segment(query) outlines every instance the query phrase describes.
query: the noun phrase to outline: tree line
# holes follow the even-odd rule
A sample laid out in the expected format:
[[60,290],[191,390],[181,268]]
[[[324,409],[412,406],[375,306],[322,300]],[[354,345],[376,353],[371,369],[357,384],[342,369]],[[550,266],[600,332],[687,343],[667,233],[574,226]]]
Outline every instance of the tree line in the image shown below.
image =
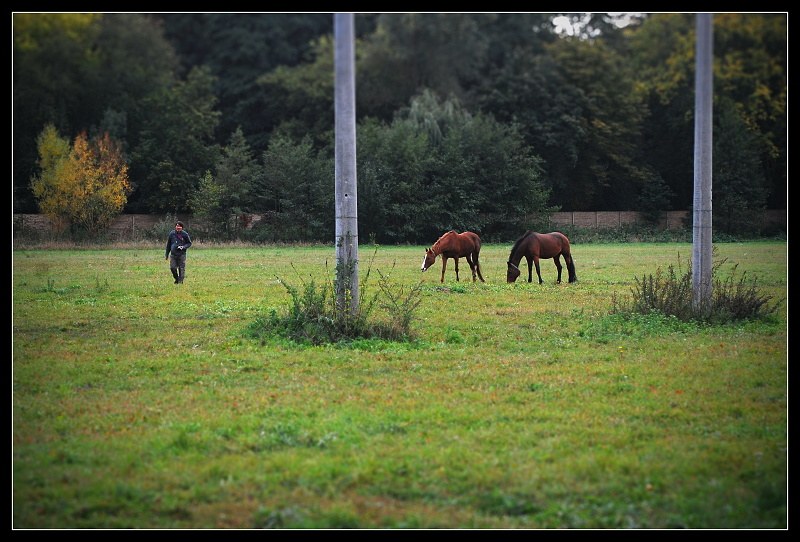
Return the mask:
[[[610,14],[356,14],[356,69],[359,237],[384,242],[420,242],[451,228],[476,230],[491,239],[509,239],[530,226],[530,217],[557,211],[637,210],[657,220],[659,211],[691,209],[693,192],[694,14],[641,14],[622,27]],[[260,214],[264,220],[246,234],[264,240],[331,240],[333,230],[333,54],[331,14],[184,14],[18,13],[13,15],[13,175],[15,212],[54,212],[53,201],[72,202],[58,217],[66,227],[96,231],[104,216],[119,212],[193,214],[213,225],[206,234],[220,238],[241,238],[249,215]],[[714,225],[731,233],[748,229],[742,213],[786,206],[787,116],[787,14],[715,14],[714,19]],[[560,15],[572,21],[573,36],[559,33],[553,21]],[[92,200],[93,212],[78,212]]]

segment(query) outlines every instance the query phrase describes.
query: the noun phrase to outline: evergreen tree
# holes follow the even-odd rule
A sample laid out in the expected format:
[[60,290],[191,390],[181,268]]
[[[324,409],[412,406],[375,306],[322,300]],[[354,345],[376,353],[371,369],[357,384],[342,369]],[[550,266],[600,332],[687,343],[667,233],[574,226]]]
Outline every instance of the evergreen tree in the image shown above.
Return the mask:
[[190,206],[195,214],[206,219],[210,227],[209,236],[236,239],[247,225],[246,213],[254,210],[252,199],[254,187],[261,173],[261,169],[254,157],[250,148],[245,139],[241,129],[237,128],[231,136],[229,144],[222,149],[220,157],[216,165],[216,177],[212,176],[210,171],[205,172],[195,193],[190,195]]
[[189,197],[195,190],[205,171],[212,169],[218,158],[219,148],[214,142],[214,133],[220,114],[215,109],[216,99],[212,91],[213,78],[207,68],[195,68],[188,74],[187,79],[146,99],[151,113],[141,130],[138,145],[131,150],[132,170],[136,183],[130,209],[137,211],[184,213],[189,209]]
[[272,139],[268,148],[262,155],[263,174],[256,186],[254,201],[258,210],[264,214],[264,219],[255,233],[263,239],[332,241],[334,236],[334,166],[333,157],[324,151],[316,151],[309,136],[296,143],[288,134],[277,133]]

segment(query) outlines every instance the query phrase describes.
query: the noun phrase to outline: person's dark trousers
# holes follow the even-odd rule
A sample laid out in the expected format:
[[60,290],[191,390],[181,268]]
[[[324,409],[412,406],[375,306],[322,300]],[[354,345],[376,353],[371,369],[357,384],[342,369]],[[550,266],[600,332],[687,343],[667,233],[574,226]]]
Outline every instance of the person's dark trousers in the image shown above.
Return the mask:
[[186,253],[180,254],[170,254],[170,267],[176,284],[183,283],[185,276],[185,271]]

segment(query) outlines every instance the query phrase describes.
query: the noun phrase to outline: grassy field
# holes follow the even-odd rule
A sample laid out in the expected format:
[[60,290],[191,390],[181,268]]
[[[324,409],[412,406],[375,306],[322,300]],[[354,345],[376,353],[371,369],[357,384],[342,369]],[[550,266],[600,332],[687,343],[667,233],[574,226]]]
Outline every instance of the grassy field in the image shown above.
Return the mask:
[[[784,300],[776,319],[714,327],[649,316],[626,321],[608,314],[613,294],[629,294],[635,278],[690,258],[691,244],[594,244],[573,246],[579,283],[558,285],[552,260],[542,261],[543,284],[505,284],[505,264],[511,244],[485,245],[480,257],[486,283],[471,284],[468,265],[461,261],[461,282],[456,283],[451,260],[443,286],[439,283],[440,261],[423,275],[419,269],[425,247],[360,247],[361,277],[371,271],[363,295],[374,291],[376,271],[390,272],[393,283],[410,287],[422,280],[422,302],[411,325],[417,340],[402,343],[363,339],[346,346],[299,347],[281,339],[250,339],[245,330],[260,316],[287,308],[291,299],[277,277],[297,286],[313,281],[324,285],[335,263],[333,246],[206,247],[199,243],[189,251],[186,284],[174,285],[161,247],[100,250],[13,250],[13,528],[787,528],[787,308]],[[717,259],[729,259],[720,272],[730,272],[734,263],[777,301],[787,296],[787,247],[785,241],[717,244]]]

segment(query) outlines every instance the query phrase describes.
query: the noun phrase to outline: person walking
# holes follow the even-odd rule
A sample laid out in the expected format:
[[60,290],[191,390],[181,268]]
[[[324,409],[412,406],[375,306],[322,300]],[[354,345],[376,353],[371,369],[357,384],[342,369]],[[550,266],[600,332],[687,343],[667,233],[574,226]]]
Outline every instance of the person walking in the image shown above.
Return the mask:
[[183,283],[185,276],[185,268],[187,252],[192,243],[189,233],[185,231],[182,222],[177,221],[174,230],[170,232],[166,245],[166,252],[165,259],[170,261],[170,267],[174,280],[175,285]]

